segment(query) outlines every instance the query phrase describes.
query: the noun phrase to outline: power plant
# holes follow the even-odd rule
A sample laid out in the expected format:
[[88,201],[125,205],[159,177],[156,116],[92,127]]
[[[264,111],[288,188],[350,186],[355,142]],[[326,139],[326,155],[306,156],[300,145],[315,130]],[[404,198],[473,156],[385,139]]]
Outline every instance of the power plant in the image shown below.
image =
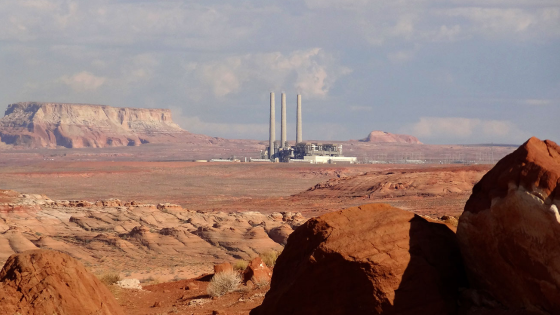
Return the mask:
[[344,157],[342,154],[342,145],[314,143],[309,143],[303,142],[302,123],[301,94],[297,94],[296,133],[296,142],[294,146],[290,146],[287,140],[287,126],[286,103],[286,97],[285,93],[281,93],[281,140],[277,142],[275,131],[275,92],[270,92],[270,113],[269,136],[269,146],[262,152],[261,161],[268,160],[276,162],[304,162],[316,164],[317,163],[335,163],[339,162],[354,163],[357,161],[357,157]]

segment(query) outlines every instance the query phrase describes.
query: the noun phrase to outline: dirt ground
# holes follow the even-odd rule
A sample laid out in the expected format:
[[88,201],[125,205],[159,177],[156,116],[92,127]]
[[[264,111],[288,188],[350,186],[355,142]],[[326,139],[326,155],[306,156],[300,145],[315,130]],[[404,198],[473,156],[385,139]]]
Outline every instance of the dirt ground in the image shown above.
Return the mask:
[[[183,161],[136,160],[132,151],[121,151],[115,155],[100,155],[101,151],[92,153],[93,157],[89,160],[89,150],[69,151],[53,150],[48,157],[42,152],[0,152],[0,189],[8,189],[27,194],[43,194],[54,200],[84,200],[92,202],[114,198],[127,202],[133,201],[150,204],[167,203],[179,204],[186,209],[207,213],[256,211],[266,214],[277,212],[300,212],[307,218],[349,207],[369,203],[385,203],[420,214],[435,217],[446,215],[460,215],[473,185],[490,169],[492,165],[424,164],[382,164],[326,165],[260,163],[202,163]],[[196,265],[196,269],[158,267],[153,264],[160,255],[150,254],[154,261],[144,260],[146,266],[135,265],[128,267],[127,277],[146,277],[145,269],[150,268],[160,281],[166,281],[179,274],[183,280],[147,285],[142,291],[113,288],[114,293],[128,314],[212,314],[215,310],[231,314],[245,314],[262,302],[266,288],[244,287],[240,290],[213,300],[206,295],[207,282],[191,278],[210,271],[214,262],[204,265]],[[185,285],[195,280],[198,289],[185,290]],[[168,261],[172,266],[180,266],[173,259],[182,260],[180,253]],[[108,260],[110,256],[99,256],[99,261]]]

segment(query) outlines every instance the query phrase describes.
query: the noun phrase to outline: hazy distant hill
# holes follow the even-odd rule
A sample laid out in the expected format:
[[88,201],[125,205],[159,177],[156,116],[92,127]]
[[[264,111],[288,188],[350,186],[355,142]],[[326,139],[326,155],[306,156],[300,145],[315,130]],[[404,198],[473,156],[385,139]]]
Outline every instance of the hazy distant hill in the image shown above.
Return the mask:
[[170,109],[155,109],[121,108],[99,105],[52,103],[23,102],[9,105],[4,117],[0,119],[0,142],[32,148],[61,146],[69,148],[124,146],[137,146],[145,143],[178,142],[186,136],[209,139],[210,137],[192,134],[182,129],[172,121]]
[[416,137],[409,135],[392,134],[387,132],[381,131],[373,131],[365,138],[360,140],[361,142],[384,143],[398,143],[419,144],[423,144]]

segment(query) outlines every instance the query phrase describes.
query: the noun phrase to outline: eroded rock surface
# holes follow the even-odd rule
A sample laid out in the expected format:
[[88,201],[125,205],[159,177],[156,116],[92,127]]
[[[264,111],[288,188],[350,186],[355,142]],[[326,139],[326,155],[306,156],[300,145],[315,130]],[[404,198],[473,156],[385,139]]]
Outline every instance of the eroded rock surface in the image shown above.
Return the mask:
[[34,148],[63,146],[69,148],[127,146],[136,146],[146,143],[176,142],[178,138],[183,138],[188,135],[195,136],[182,129],[172,121],[170,109],[162,109],[119,108],[101,105],[26,102],[9,104],[4,116],[0,121],[0,142]]
[[[192,276],[211,272],[213,264],[243,259],[249,260],[262,253],[282,250],[284,240],[291,231],[305,222],[305,218],[298,212],[278,212],[267,215],[257,212],[224,213],[220,212],[200,212],[184,209],[178,205],[166,203],[155,205],[115,199],[92,201],[52,200],[45,196],[35,195],[23,195],[13,191],[0,191],[0,202],[8,205],[9,210],[0,212],[0,265],[12,254],[39,248],[52,249],[66,252],[100,273],[111,272],[134,273],[134,277],[141,278],[160,277],[161,271],[169,271],[169,279],[182,275],[177,270],[187,270]],[[181,254],[180,262],[175,258]]]
[[560,218],[558,211],[560,204],[560,147],[552,141],[542,141],[536,138],[531,138],[514,152],[504,158],[475,185],[471,196],[460,219],[457,232],[469,277],[473,287],[491,296],[510,309],[527,309],[531,311],[554,314],[560,314]]
[[124,313],[111,293],[94,275],[87,271],[83,265],[73,258],[66,254],[48,250],[32,250],[20,254],[16,254],[10,257],[0,272],[0,314],[35,314],[39,315],[48,314],[68,315],[72,314],[103,315],[119,315]]
[[251,314],[442,314],[452,314],[456,309],[458,286],[465,286],[465,278],[455,234],[444,224],[430,222],[412,213],[382,204],[372,204],[329,213],[309,220],[290,235],[286,246],[275,265],[270,289],[261,306],[253,310]]

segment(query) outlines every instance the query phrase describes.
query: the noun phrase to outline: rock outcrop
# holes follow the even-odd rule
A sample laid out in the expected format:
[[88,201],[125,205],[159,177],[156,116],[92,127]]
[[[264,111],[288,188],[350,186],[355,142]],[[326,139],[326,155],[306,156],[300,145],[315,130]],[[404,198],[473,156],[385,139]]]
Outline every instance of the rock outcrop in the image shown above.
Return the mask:
[[382,204],[372,204],[329,213],[309,220],[290,235],[286,247],[277,260],[272,278],[270,291],[266,295],[262,305],[252,311],[251,315],[262,314],[451,314],[455,312],[459,286],[465,286],[465,277],[455,233],[444,224],[430,222],[412,213]]
[[[53,249],[68,253],[82,262],[107,268],[117,272],[124,272],[133,266],[142,269],[144,278],[154,277],[161,271],[148,265],[174,270],[184,266],[195,266],[197,273],[210,273],[212,264],[243,259],[249,260],[263,253],[282,250],[285,240],[294,229],[307,221],[299,212],[288,212],[265,214],[258,212],[227,213],[223,212],[197,212],[168,203],[150,204],[114,199],[92,201],[74,200],[51,200],[47,196],[26,194],[0,189],[0,266],[13,254],[32,249]],[[175,259],[178,255],[182,256],[180,266]],[[102,272],[93,268],[93,272]]]
[[33,250],[11,256],[0,272],[0,314],[56,314],[63,315],[78,314],[91,315],[96,314],[119,315],[124,313],[111,293],[94,275],[89,272],[78,261],[66,254],[48,250]]
[[457,233],[469,278],[473,288],[487,294],[510,309],[523,309],[546,314],[560,314],[560,216],[558,210],[560,206],[560,147],[552,141],[542,141],[536,138],[531,138],[514,152],[502,159],[474,186],[472,194],[459,221]]
[[383,131],[372,131],[366,138],[359,140],[363,142],[382,143],[396,143],[417,144],[423,144],[416,137],[409,135],[394,134]]
[[0,142],[34,148],[43,147],[55,147],[60,146],[69,148],[125,146],[137,146],[143,143],[156,142],[174,142],[179,137],[190,134],[182,129],[172,121],[170,109],[153,109],[121,108],[99,105],[24,102],[9,105],[4,116],[0,121]]
[[250,261],[247,267],[243,273],[243,282],[253,281],[256,285],[257,284],[269,283],[272,275],[272,271],[268,267],[262,260],[259,256]]

